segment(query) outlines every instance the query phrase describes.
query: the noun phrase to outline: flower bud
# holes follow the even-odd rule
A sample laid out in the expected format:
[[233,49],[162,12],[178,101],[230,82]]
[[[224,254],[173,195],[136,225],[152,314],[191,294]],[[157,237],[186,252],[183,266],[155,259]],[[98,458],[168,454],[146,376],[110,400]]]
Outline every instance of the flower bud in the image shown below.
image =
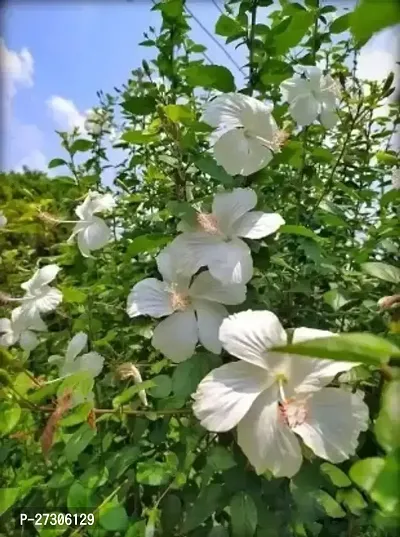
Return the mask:
[[[135,384],[139,384],[143,382],[141,375],[137,367],[132,363],[128,362],[120,365],[117,369],[117,374],[121,380],[126,380],[130,378],[133,378]],[[148,404],[145,390],[141,390],[138,395],[143,405],[147,406]]]

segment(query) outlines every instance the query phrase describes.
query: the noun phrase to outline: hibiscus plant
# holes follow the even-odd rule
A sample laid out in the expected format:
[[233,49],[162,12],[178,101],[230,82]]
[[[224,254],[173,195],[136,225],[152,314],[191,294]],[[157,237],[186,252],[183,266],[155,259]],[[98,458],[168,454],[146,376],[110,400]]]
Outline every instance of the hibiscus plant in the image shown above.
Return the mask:
[[[99,101],[86,116],[85,128],[59,133],[63,155],[50,161],[49,169],[65,168],[56,178],[29,171],[0,175],[0,242],[0,535],[167,537],[380,537],[396,535],[400,526],[400,445],[399,230],[398,81],[392,73],[380,81],[364,79],[357,65],[363,47],[374,33],[396,22],[394,2],[361,0],[353,10],[320,1],[228,0],[215,23],[215,39],[224,44],[227,62],[214,64],[205,46],[192,40],[191,26],[197,23],[195,1],[159,0],[153,2],[161,23],[144,34],[142,45],[156,50],[114,95],[99,92]],[[31,521],[21,528],[20,514],[57,513],[56,523],[45,528]]]

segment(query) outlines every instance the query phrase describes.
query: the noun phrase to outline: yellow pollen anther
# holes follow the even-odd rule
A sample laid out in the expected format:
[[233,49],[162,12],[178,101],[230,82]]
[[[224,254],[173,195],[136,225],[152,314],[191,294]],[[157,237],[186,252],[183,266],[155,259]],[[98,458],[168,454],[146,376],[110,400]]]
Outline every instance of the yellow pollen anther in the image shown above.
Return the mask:
[[172,307],[174,311],[184,311],[190,304],[190,298],[186,295],[182,293],[180,293],[176,291],[172,291],[170,294],[170,298]]
[[199,228],[203,231],[209,234],[215,235],[219,235],[221,233],[219,229],[218,222],[217,218],[213,214],[207,213],[197,213],[197,223]]

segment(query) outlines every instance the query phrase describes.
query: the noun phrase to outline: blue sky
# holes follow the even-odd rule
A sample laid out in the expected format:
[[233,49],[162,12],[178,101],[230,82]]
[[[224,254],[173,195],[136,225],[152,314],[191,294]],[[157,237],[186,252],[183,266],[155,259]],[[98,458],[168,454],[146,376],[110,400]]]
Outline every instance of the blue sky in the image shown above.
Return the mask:
[[[2,102],[5,112],[2,116],[2,140],[1,169],[20,169],[23,163],[31,167],[45,169],[49,160],[62,154],[55,129],[66,130],[73,124],[82,120],[84,112],[97,104],[96,90],[113,92],[113,86],[120,87],[127,79],[131,70],[139,67],[143,58],[150,59],[154,54],[153,49],[137,46],[143,38],[143,33],[151,25],[158,27],[160,20],[159,12],[151,12],[151,0],[140,0],[112,2],[105,0],[85,2],[72,1],[55,3],[30,1],[3,2],[0,15],[2,19],[2,53],[1,65],[6,87],[2,94]],[[360,62],[363,76],[377,78],[386,75],[393,63],[394,37],[393,32],[384,32],[370,42]],[[196,23],[192,21],[192,38],[208,47],[207,53],[214,63],[228,66],[241,82],[242,77],[217,46]],[[200,21],[212,32],[220,13],[211,0],[189,0],[189,7]],[[237,51],[230,45],[229,50],[239,64],[245,63],[243,47]],[[352,4],[343,0],[335,3],[342,8]],[[217,37],[223,45],[225,40]]]

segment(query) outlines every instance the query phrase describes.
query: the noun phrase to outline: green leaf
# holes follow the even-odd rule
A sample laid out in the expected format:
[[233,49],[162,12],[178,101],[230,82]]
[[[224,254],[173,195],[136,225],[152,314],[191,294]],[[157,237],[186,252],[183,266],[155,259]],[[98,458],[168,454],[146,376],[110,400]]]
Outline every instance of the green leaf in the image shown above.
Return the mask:
[[68,467],[64,472],[60,472],[54,473],[48,482],[46,483],[46,487],[51,488],[62,488],[71,486],[75,480],[74,476]]
[[4,436],[9,434],[14,428],[17,424],[21,416],[21,408],[18,404],[11,401],[4,401],[0,403],[0,414],[1,418],[0,423],[0,436]]
[[58,167],[63,165],[67,165],[68,164],[64,159],[60,158],[54,158],[49,162],[48,167],[50,169]]
[[69,438],[64,449],[64,453],[69,462],[75,462],[82,451],[84,451],[96,435],[96,433],[86,422]]
[[400,269],[392,265],[387,264],[382,262],[368,262],[361,265],[362,270],[370,275],[380,279],[386,281],[397,284],[400,283]]
[[273,84],[277,85],[282,83],[285,80],[293,75],[293,69],[291,65],[281,60],[269,58],[265,65],[262,69],[260,74],[260,78],[263,84],[268,85]]
[[85,293],[78,289],[65,287],[60,287],[61,290],[63,294],[63,302],[68,303],[83,303],[87,300],[87,295]]
[[124,110],[134,115],[144,116],[153,113],[156,109],[156,99],[153,97],[148,95],[146,96],[134,97],[130,97],[124,101],[121,105]]
[[99,522],[100,526],[106,530],[111,531],[122,531],[126,530],[129,524],[129,519],[125,509],[122,505],[120,505],[113,503],[107,503],[100,509],[99,514]]
[[154,380],[148,380],[141,383],[137,384],[131,386],[125,390],[120,394],[113,399],[112,404],[114,408],[116,408],[127,403],[136,395],[143,390],[148,390],[156,385]]
[[194,87],[199,86],[208,89],[216,89],[223,92],[231,92],[235,90],[234,78],[231,72],[226,67],[215,65],[192,65],[183,70],[183,75],[186,76],[188,84]]
[[233,177],[226,172],[222,166],[218,165],[215,159],[210,155],[205,155],[193,163],[201,172],[208,174],[212,178],[223,185],[228,187],[232,186],[234,182]]
[[222,14],[217,21],[215,28],[215,33],[222,36],[227,37],[233,36],[243,31],[242,27],[238,21],[224,14]]
[[332,289],[332,290],[325,292],[323,296],[324,301],[330,306],[331,306],[334,311],[337,311],[343,306],[349,302],[343,295],[341,295],[337,289]]
[[337,501],[324,490],[318,490],[311,493],[317,502],[319,504],[329,517],[334,518],[342,518],[346,516],[345,512]]
[[18,499],[19,493],[19,488],[0,488],[0,516],[4,514]]
[[154,234],[147,234],[139,236],[133,239],[129,245],[127,249],[126,256],[132,257],[145,252],[150,252],[162,247],[169,243],[173,237],[169,235],[153,233]]
[[78,139],[73,142],[73,143],[70,148],[70,153],[73,155],[78,152],[85,152],[89,150],[93,147],[93,142],[89,140],[85,139]]
[[197,221],[197,212],[189,203],[185,202],[171,201],[167,203],[167,208],[171,215],[183,220],[190,225],[195,225]]
[[353,488],[354,489],[339,490],[336,494],[336,500],[346,506],[353,515],[360,516],[362,512],[368,505],[359,491]]
[[327,149],[328,148],[321,147],[317,147],[312,150],[311,154],[313,158],[316,162],[326,163],[330,163],[334,158],[333,152]]
[[226,448],[222,446],[213,446],[210,450],[207,457],[207,464],[216,471],[224,471],[235,466],[237,464],[231,452]]
[[400,447],[400,380],[395,380],[387,384],[382,396],[381,407],[379,415],[375,423],[375,435],[380,445],[388,452],[389,452]]
[[378,162],[392,166],[394,166],[398,165],[399,161],[398,157],[394,152],[392,153],[385,151],[378,151],[375,156],[376,156]]
[[230,504],[232,535],[234,537],[253,537],[257,524],[257,508],[252,498],[246,492],[238,492],[232,499]]
[[351,486],[351,481],[347,475],[335,465],[326,462],[320,465],[320,470],[324,475],[328,476],[333,485],[340,488],[347,487]]
[[86,512],[90,506],[90,497],[91,491],[85,488],[81,483],[77,481],[73,484],[69,490],[67,498],[67,506],[69,511],[74,512]]
[[377,478],[383,469],[385,465],[385,459],[378,457],[365,458],[367,459],[360,460],[353,464],[350,470],[349,474],[351,478],[358,486],[370,494],[373,488]]
[[218,367],[221,363],[219,357],[214,355],[200,353],[178,364],[174,370],[172,377],[172,389],[175,396],[186,398],[196,391],[196,389],[199,383],[213,368]]
[[186,534],[196,528],[200,525],[217,510],[218,506],[221,506],[221,503],[224,497],[224,490],[222,484],[211,484],[204,489],[196,499],[187,512],[187,516],[182,528],[181,533]]
[[170,377],[166,375],[159,375],[151,379],[155,386],[149,389],[149,394],[153,397],[161,399],[167,397],[171,393],[172,387],[172,382]]
[[185,105],[169,104],[171,105],[165,105],[163,109],[166,115],[171,121],[176,122],[180,122],[184,124],[190,124],[194,121],[195,117],[193,112],[189,106]]
[[382,510],[389,513],[396,513],[400,507],[400,487],[399,483],[400,471],[400,454],[398,449],[384,459],[376,457],[364,459],[355,463],[350,470],[350,476],[357,485],[368,493],[374,502],[379,504]]
[[396,24],[400,22],[400,10],[397,0],[384,0],[377,2],[374,0],[361,0],[354,11],[351,15],[351,31],[359,45],[363,45],[377,32],[385,28]]
[[303,236],[312,239],[316,241],[320,241],[321,239],[318,235],[313,232],[312,230],[300,225],[284,225],[279,228],[279,233],[287,234],[291,234]]
[[334,34],[342,33],[348,29],[350,25],[350,21],[351,13],[347,13],[335,19],[331,24],[329,28],[329,31]]
[[313,23],[314,17],[313,13],[305,11],[299,11],[291,16],[289,24],[281,31],[274,36],[274,46],[278,55],[282,55],[289,51],[292,48],[298,45],[307,32],[309,28]]
[[93,407],[93,404],[90,402],[87,403],[79,404],[65,417],[61,419],[59,423],[61,427],[66,427],[74,425],[81,423],[87,419],[89,413]]
[[388,362],[391,357],[396,357],[400,356],[400,349],[392,343],[384,339],[369,333],[349,333],[325,338],[320,338],[295,344],[291,344],[274,349],[280,351],[302,356],[311,357],[325,358],[342,361],[359,362],[371,365],[379,366]]
[[172,476],[174,472],[174,470],[168,462],[152,461],[147,461],[145,462],[141,462],[137,464],[136,478],[137,482],[147,485],[154,486],[159,486],[164,484],[168,482]]
[[182,512],[182,503],[179,497],[173,494],[168,494],[163,500],[161,504],[161,521],[162,527],[164,532],[168,534],[172,533],[174,529],[178,524],[181,518]]
[[57,396],[62,397],[66,391],[70,391],[74,393],[77,393],[86,398],[91,392],[93,388],[94,381],[93,377],[88,371],[82,371],[77,373],[72,374],[62,381],[61,385],[57,388]]
[[211,530],[207,537],[229,537],[228,531],[222,526],[214,526]]
[[125,132],[121,135],[121,139],[129,143],[136,144],[145,144],[153,142],[158,139],[158,135],[153,133],[146,133],[142,131],[136,130],[130,130]]

